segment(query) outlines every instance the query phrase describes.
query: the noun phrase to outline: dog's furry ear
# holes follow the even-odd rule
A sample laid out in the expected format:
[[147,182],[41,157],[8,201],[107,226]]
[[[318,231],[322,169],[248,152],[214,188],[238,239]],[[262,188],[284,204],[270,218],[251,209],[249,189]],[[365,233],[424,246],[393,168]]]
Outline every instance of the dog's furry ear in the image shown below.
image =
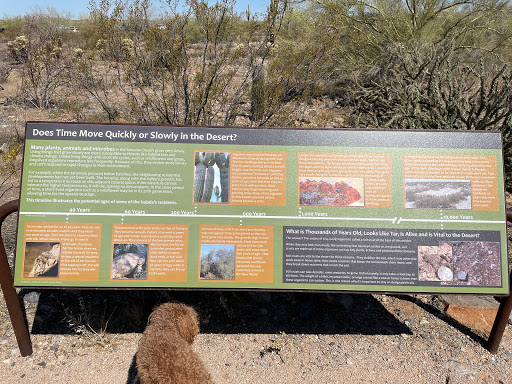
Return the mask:
[[175,320],[177,329],[180,336],[184,339],[191,345],[195,337],[199,332],[198,316],[196,311],[191,307],[182,304],[178,310],[177,308]]

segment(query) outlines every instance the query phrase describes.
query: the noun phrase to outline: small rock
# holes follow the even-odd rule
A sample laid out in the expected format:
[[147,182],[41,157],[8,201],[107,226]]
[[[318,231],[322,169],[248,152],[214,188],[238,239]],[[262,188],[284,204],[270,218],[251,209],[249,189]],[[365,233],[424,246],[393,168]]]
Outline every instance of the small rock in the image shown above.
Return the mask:
[[[329,344],[330,346],[334,346],[335,344],[335,342],[330,342]],[[507,352],[508,352],[508,351],[507,350]]]
[[389,300],[388,296],[384,295],[382,295],[382,297],[381,301],[384,303],[390,302],[389,301]]
[[28,293],[23,296],[24,301],[28,302],[29,303],[38,303],[40,294],[37,292],[33,291]]
[[43,368],[47,367],[46,366],[46,363],[44,361],[40,361],[42,362],[37,363],[37,365]]
[[423,320],[420,320],[419,324],[422,325],[428,325],[429,323],[429,321],[425,319],[421,319]]
[[451,269],[445,266],[443,266],[438,269],[436,273],[437,277],[442,281],[452,281],[453,279],[453,273]]
[[510,351],[506,350],[505,350],[505,352],[504,352],[506,356],[507,356],[511,358],[512,358],[512,353]]
[[54,352],[57,352],[58,350],[58,346],[54,345],[50,347],[50,350]]
[[447,368],[452,368],[458,376],[465,376],[467,375],[472,377],[475,378],[478,376],[478,372],[477,372],[469,367],[459,362],[454,360],[450,360],[446,365]]
[[407,339],[409,336],[407,334],[403,333],[402,332],[401,336],[403,339]]
[[2,361],[4,364],[10,364],[11,362],[11,360],[10,359],[6,359]]
[[457,275],[457,279],[460,281],[467,281],[468,279],[468,274],[464,271],[459,271]]
[[14,348],[16,349],[12,349],[11,352],[11,356],[18,355],[20,352],[19,348]]

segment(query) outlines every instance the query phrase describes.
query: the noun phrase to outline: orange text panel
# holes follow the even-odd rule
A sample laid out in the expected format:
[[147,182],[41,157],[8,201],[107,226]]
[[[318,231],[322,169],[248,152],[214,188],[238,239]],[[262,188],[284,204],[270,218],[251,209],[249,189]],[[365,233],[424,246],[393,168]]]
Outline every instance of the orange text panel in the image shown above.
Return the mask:
[[314,180],[319,183],[323,178],[333,178],[341,180],[359,179],[364,185],[364,207],[369,208],[392,208],[392,187],[391,154],[367,153],[298,153],[298,176],[300,180],[307,179]]
[[471,209],[478,211],[499,211],[497,168],[496,157],[483,155],[435,155],[413,154],[403,154],[403,167],[404,179],[441,180],[466,180],[471,182]]
[[[200,225],[200,268],[201,270],[201,261],[205,262],[205,254],[204,250],[210,245],[214,245],[221,249],[224,244],[226,249],[233,247],[235,255],[233,277],[232,281],[239,283],[272,283],[273,279],[273,226],[241,226],[219,225]],[[214,274],[210,280],[207,275],[202,276],[199,270],[200,281],[208,281],[215,278]]]
[[247,205],[286,206],[286,153],[282,152],[231,152],[231,158],[230,162],[231,172],[231,187],[230,204]]
[[[101,234],[101,224],[79,223],[39,223],[25,222],[24,243],[23,278],[52,279],[67,281],[97,281],[99,277],[99,269]],[[54,274],[49,272],[37,274],[45,270],[44,264],[49,265],[54,264]]]

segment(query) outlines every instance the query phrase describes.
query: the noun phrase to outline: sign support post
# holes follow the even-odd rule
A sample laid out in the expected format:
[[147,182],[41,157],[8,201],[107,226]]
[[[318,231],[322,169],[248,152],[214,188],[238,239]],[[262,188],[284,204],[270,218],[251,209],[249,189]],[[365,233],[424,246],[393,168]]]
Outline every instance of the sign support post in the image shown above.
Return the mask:
[[19,200],[14,200],[5,204],[0,207],[0,282],[12,324],[20,351],[21,356],[27,356],[31,355],[33,351],[26,321],[21,305],[20,300],[14,287],[13,280],[7,258],[3,241],[1,235],[1,225],[6,217],[10,214],[18,210],[19,206]]

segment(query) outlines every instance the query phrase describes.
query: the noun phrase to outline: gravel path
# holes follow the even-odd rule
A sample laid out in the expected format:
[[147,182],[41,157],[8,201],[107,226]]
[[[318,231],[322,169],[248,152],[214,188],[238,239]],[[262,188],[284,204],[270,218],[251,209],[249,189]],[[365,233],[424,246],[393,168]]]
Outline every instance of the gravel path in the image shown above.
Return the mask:
[[[482,338],[449,318],[436,308],[435,298],[428,296],[330,295],[330,303],[325,301],[326,295],[276,293],[261,295],[245,293],[180,292],[134,293],[46,291],[40,294],[23,291],[34,348],[33,356],[20,358],[2,296],[0,300],[0,383],[131,383],[130,370],[139,339],[151,309],[156,303],[172,299],[183,301],[196,307],[200,315],[202,331],[193,345],[218,383],[512,383],[512,328],[508,326],[498,354],[492,355],[482,347]],[[110,333],[103,333],[101,327],[87,328],[86,317],[102,318]],[[124,329],[122,333],[111,333],[110,328]],[[118,307],[123,301],[127,308]]]

